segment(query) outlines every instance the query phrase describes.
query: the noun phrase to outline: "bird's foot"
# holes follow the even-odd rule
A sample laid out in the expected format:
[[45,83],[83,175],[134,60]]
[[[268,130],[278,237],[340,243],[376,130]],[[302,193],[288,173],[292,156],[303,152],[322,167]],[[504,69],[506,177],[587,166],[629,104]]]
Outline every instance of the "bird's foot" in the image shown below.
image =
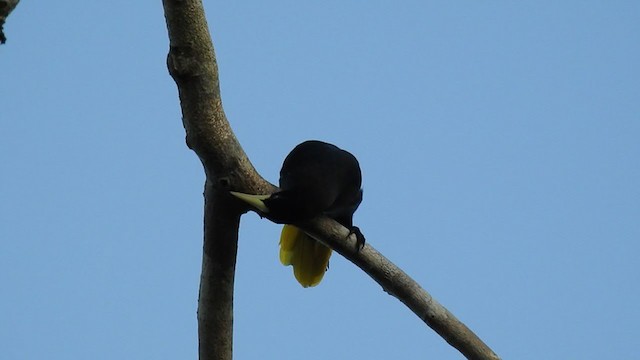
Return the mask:
[[360,230],[357,226],[353,226],[350,230],[349,234],[347,237],[351,236],[353,233],[356,237],[356,251],[358,252],[364,247],[366,240],[364,236]]

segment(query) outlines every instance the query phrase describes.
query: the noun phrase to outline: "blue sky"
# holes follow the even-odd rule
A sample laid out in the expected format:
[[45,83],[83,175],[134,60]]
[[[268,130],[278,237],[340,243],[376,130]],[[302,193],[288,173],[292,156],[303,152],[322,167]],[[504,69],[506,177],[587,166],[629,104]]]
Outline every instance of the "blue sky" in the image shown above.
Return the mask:
[[[354,219],[371,244],[411,275],[505,359],[591,359],[636,357],[640,298],[640,70],[640,3],[635,1],[487,2],[280,1],[205,2],[218,58],[225,111],[239,139],[258,171],[274,183],[287,151],[306,138],[330,141],[358,156],[363,170],[364,200]],[[196,308],[201,256],[203,171],[196,155],[185,147],[176,88],[165,67],[168,41],[160,2],[89,2],[73,0],[64,2],[21,2],[4,26],[9,40],[0,49],[0,349],[5,359],[192,359],[197,357]],[[294,280],[291,269],[278,264],[277,246],[280,227],[249,213],[243,217],[237,267],[234,342],[236,359],[461,358],[459,354],[352,264],[334,254],[329,271],[318,288],[303,289]]]

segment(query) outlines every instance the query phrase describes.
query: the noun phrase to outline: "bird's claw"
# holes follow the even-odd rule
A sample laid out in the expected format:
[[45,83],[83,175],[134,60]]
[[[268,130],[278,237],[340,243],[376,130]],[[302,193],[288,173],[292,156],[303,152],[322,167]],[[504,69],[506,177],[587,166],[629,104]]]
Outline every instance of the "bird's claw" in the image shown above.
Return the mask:
[[364,236],[360,230],[357,226],[353,226],[350,230],[350,231],[347,237],[351,236],[353,233],[356,237],[356,252],[359,252],[364,247],[366,240]]

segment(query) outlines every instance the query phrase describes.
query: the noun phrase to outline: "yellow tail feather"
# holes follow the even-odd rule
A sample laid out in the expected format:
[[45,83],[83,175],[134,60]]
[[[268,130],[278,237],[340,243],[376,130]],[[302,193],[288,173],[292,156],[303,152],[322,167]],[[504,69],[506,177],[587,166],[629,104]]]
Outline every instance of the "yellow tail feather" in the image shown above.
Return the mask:
[[294,274],[298,282],[304,287],[316,286],[321,281],[328,266],[329,259],[331,255],[331,249],[312,238],[296,227],[291,225],[284,225],[281,235],[280,244],[280,260],[283,265],[292,265],[294,270]]

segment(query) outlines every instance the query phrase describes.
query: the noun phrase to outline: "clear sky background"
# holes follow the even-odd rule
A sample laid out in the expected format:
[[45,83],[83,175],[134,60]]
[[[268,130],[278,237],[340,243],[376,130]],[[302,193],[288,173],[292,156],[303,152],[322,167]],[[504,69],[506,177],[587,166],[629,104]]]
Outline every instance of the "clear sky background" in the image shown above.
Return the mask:
[[[371,244],[412,276],[505,359],[637,359],[640,314],[640,1],[432,2],[341,1],[205,2],[218,58],[224,106],[236,135],[260,173],[275,184],[283,158],[297,143],[314,138],[331,142],[356,154],[363,170],[364,201],[354,218]],[[165,68],[168,40],[160,1],[22,1],[4,26],[9,40],[0,50],[0,359],[195,359],[197,355],[196,310],[202,247],[203,170],[196,156],[185,146],[176,87]],[[323,282],[313,289],[300,288],[289,269],[277,262],[279,227],[251,213],[243,217],[237,267],[234,341],[235,359],[461,359],[461,355],[351,263],[335,254]]]

